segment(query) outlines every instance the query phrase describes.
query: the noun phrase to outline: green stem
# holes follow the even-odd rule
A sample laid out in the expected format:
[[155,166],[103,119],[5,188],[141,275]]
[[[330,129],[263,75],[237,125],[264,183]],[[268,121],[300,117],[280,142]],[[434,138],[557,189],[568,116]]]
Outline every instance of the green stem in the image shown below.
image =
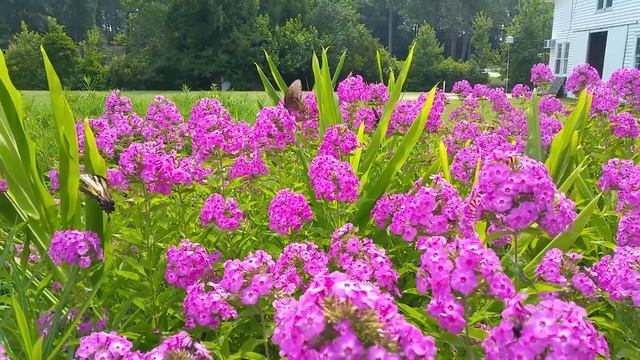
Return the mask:
[[514,248],[515,256],[514,254],[515,268],[515,279],[514,283],[516,291],[517,293],[518,285],[518,279],[520,274],[519,270],[520,272],[518,261],[518,238],[517,234],[513,234],[514,242]]
[[475,357],[472,350],[471,343],[472,345],[472,340],[470,336],[469,325],[469,321],[467,317],[468,312],[466,298],[463,298],[464,311],[465,331],[465,349],[467,353],[467,358],[470,359],[475,360]]
[[265,351],[265,355],[267,359],[271,359],[270,352],[268,344],[268,332],[264,315],[264,313],[261,308],[260,313],[261,323],[263,331],[263,343]]
[[145,271],[151,294],[150,302],[151,322],[151,329],[155,329],[157,326],[157,316],[156,312],[157,308],[157,290],[154,285],[153,273],[155,269],[153,262],[154,259],[153,238],[150,228],[153,226],[151,216],[151,211],[150,207],[151,199],[150,195],[145,186],[143,184],[144,206],[144,216],[142,216],[142,236],[145,241],[146,263],[146,267]]

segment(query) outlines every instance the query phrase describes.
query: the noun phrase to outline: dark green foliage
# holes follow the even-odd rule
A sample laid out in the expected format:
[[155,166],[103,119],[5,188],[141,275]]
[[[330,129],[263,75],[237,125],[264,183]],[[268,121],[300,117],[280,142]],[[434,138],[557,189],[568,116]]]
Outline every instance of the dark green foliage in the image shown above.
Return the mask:
[[415,91],[425,91],[441,80],[439,75],[440,65],[444,59],[442,45],[437,41],[436,34],[431,25],[425,24],[420,27],[419,32],[415,39],[415,47],[414,63],[411,68],[408,80],[408,89]]
[[64,28],[53,18],[48,18],[48,31],[42,36],[42,45],[49,55],[51,61],[57,70],[59,76],[64,86],[73,86],[78,81],[77,76],[77,69],[79,61],[79,53],[76,45],[71,37],[66,33]]
[[12,42],[6,52],[6,59],[9,72],[16,87],[20,89],[42,89],[46,88],[46,81],[39,48],[42,43],[42,36],[36,32],[30,31],[24,21],[21,25],[21,31],[13,36]]
[[[553,4],[544,0],[520,0],[518,7],[518,13],[515,17],[512,24],[507,28],[507,33],[514,37],[514,43],[510,45],[510,66],[509,75],[511,84],[522,83],[527,83],[530,79],[530,69],[535,63],[545,62],[548,52],[543,48],[544,40],[549,38],[551,34],[551,28],[553,16]],[[507,48],[504,44],[502,50],[503,61],[506,65]]]

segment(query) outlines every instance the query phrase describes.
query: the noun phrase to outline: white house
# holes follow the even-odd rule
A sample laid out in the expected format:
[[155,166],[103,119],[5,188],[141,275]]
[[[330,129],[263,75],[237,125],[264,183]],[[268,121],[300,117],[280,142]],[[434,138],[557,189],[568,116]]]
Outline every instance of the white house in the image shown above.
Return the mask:
[[584,63],[589,63],[597,69],[604,80],[608,79],[615,70],[622,67],[640,67],[640,0],[554,0],[554,12],[552,38],[544,43],[550,51],[550,65],[557,76],[567,76],[575,66]]

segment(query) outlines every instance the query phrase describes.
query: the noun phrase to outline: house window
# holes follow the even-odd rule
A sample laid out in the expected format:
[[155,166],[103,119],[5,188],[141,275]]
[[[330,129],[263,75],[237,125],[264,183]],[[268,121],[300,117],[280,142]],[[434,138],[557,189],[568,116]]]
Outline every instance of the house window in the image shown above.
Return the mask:
[[604,10],[612,7],[613,3],[613,0],[597,0],[597,10]]
[[570,44],[567,42],[563,43],[556,43],[555,71],[556,75],[566,75],[568,66],[569,50]]
[[636,44],[635,57],[635,67],[639,69],[640,69],[640,37],[638,37],[637,40]]

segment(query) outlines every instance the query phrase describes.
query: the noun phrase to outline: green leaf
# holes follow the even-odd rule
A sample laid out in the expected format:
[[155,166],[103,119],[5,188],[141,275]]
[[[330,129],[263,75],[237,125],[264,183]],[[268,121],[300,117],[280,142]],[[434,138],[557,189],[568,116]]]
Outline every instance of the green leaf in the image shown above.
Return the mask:
[[265,91],[269,97],[272,101],[273,105],[276,105],[280,102],[281,98],[263,71],[257,63],[254,63],[262,83]]
[[444,177],[447,182],[451,183],[451,177],[450,173],[448,156],[447,149],[445,145],[441,140],[439,143],[439,154],[442,172]]
[[58,149],[59,177],[60,189],[59,187],[62,224],[63,228],[78,228],[80,224],[79,201],[79,155],[77,137],[74,117],[67,102],[62,93],[62,86],[58,77],[43,47],[41,47],[48,84],[55,123],[56,135],[55,139]]
[[412,46],[406,59],[397,81],[394,85],[389,87],[391,92],[388,102],[384,106],[383,114],[375,131],[371,138],[366,150],[364,153],[362,161],[362,169],[361,171],[363,174],[368,172],[376,157],[387,131],[388,127],[395,105],[399,99],[412,62],[415,46]]
[[381,60],[379,48],[376,51],[376,57],[377,73],[379,78],[379,82],[382,83],[384,83],[384,78],[383,73]]
[[537,94],[534,91],[527,114],[527,132],[528,134],[525,154],[530,157],[539,161],[543,161],[544,156],[543,151],[540,132],[540,125]]
[[38,338],[36,342],[33,346],[33,348],[31,352],[31,360],[41,360],[43,357],[43,344],[44,336],[43,338],[42,336]]
[[27,319],[20,303],[13,293],[11,296],[12,301],[12,305],[16,319],[19,334],[22,346],[28,358],[31,359],[32,357],[33,342],[32,339],[32,327],[28,323]]
[[360,124],[357,135],[358,142],[360,145],[352,155],[351,154],[350,160],[354,173],[357,173],[360,162],[363,147],[364,137],[365,123],[364,121]]
[[402,141],[396,150],[392,158],[387,163],[380,175],[374,178],[370,178],[363,186],[362,194],[359,200],[356,204],[358,210],[354,216],[354,223],[360,226],[365,225],[369,218],[370,213],[375,203],[386,191],[400,169],[404,164],[422,135],[433,104],[437,88],[433,87],[429,93],[426,101],[418,117],[404,136]]
[[584,90],[580,95],[577,101],[575,109],[565,122],[563,128],[555,137],[551,144],[548,157],[545,163],[553,179],[557,183],[563,178],[571,158],[572,154],[575,154],[575,150],[577,143],[574,139],[574,134],[577,140],[577,131],[581,129],[585,124],[590,112],[592,97]]
[[272,77],[275,81],[283,95],[285,94],[288,87],[281,75],[272,59],[269,55],[265,49],[264,51],[265,57],[269,67]]
[[323,48],[322,57],[322,67],[315,53],[312,58],[312,67],[314,75],[314,90],[318,106],[319,116],[319,133],[321,140],[327,128],[334,124],[342,123],[342,117],[336,96],[334,92],[332,80],[330,75],[327,54],[327,50]]
[[341,74],[345,63],[347,50],[345,49],[341,55],[337,66],[334,72],[332,79],[332,83],[334,90],[335,88],[339,79],[340,74]]
[[564,251],[570,250],[578,236],[579,237],[589,221],[593,213],[597,208],[597,203],[601,196],[599,193],[579,214],[574,221],[572,226],[564,232],[558,235],[547,244],[534,258],[529,264],[525,266],[524,271],[526,275],[532,277],[534,272],[535,268],[541,260],[544,255],[552,248],[557,248]]

